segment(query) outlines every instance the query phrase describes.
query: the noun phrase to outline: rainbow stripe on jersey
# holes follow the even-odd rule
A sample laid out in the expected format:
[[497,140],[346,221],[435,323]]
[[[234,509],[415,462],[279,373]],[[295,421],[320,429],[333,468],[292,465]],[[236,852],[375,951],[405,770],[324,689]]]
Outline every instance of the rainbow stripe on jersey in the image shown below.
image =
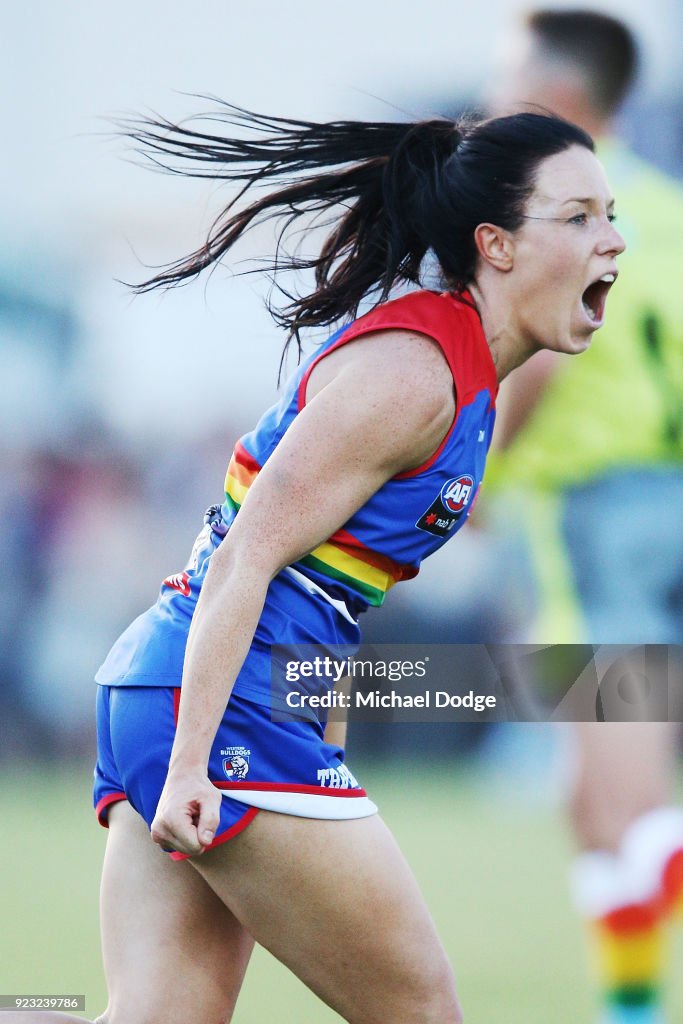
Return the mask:
[[307,380],[316,363],[328,353],[362,335],[385,329],[411,330],[431,337],[441,346],[453,374],[457,405],[455,418],[441,445],[423,465],[388,480],[337,532],[295,564],[295,568],[329,591],[331,587],[357,609],[382,603],[393,584],[417,575],[421,560],[439,547],[464,524],[477,496],[493,428],[497,379],[490,352],[477,315],[467,296],[419,291],[380,306],[336,333],[304,362],[287,385],[279,403],[265,413],[254,430],[238,441],[226,472],[223,518],[228,525],[239,512],[252,484],[292,422],[305,407]]
[[[304,567],[350,588],[370,605],[381,605],[388,589],[400,580],[414,577],[418,571],[417,566],[401,565],[392,559],[366,547],[355,537],[345,530],[341,529],[297,563],[297,568]],[[237,513],[261,467],[240,441],[236,445],[225,479],[226,504],[233,514]]]

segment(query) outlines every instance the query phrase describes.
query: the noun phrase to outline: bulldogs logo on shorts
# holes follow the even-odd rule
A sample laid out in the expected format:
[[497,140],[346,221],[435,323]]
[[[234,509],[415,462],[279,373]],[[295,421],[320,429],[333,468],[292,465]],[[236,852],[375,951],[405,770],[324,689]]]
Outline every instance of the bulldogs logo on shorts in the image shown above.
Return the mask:
[[240,780],[245,778],[249,770],[249,760],[251,751],[243,746],[234,746],[221,749],[222,765],[224,773],[228,779],[235,780]]

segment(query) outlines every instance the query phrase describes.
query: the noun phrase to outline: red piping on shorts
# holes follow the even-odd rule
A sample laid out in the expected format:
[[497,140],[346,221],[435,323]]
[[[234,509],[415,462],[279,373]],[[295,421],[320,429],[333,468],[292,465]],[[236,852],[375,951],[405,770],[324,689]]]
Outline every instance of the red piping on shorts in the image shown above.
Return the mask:
[[248,790],[297,793],[336,797],[367,797],[365,789],[339,789],[303,784],[283,784],[263,782],[219,782],[213,781],[214,786],[222,790]]
[[95,810],[100,825],[105,828],[109,828],[108,817],[102,813],[108,806],[116,802],[128,799],[125,793],[110,793],[101,798],[96,805]]
[[[245,829],[259,812],[259,808],[250,807],[242,817],[224,833],[218,837],[208,846],[204,849],[211,849],[231,839]],[[197,855],[188,855],[177,852],[170,852],[171,859],[178,861],[184,860]]]

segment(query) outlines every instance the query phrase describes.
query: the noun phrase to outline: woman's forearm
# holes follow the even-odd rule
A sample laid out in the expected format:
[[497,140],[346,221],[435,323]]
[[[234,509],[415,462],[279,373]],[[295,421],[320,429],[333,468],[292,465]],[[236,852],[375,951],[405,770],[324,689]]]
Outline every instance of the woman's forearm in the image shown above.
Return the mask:
[[227,570],[212,567],[207,576],[192,622],[184,661],[181,703],[177,730],[170,761],[169,772],[193,770],[206,771],[211,747],[238,674],[246,657],[264,605],[269,579],[261,574],[250,574],[235,567]]
[[[345,748],[346,744],[347,726],[347,719],[328,721],[325,728],[324,737],[324,742]],[[346,676],[334,685],[334,691],[344,694],[347,699],[345,703],[348,705],[352,687],[352,681],[350,676]]]

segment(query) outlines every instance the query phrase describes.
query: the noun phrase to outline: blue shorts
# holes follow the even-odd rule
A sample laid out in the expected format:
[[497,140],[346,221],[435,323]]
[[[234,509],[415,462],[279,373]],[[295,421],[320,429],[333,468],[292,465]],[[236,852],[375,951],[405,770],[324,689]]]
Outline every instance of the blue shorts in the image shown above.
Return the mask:
[[[209,760],[209,778],[223,793],[219,826],[211,847],[224,842],[243,830],[262,808],[303,817],[333,819],[361,818],[375,813],[377,809],[344,763],[343,749],[324,742],[322,723],[315,721],[273,723],[269,708],[233,694],[214,741]],[[167,772],[176,727],[181,690],[173,687],[99,686],[97,701],[98,760],[95,770],[94,803],[99,822],[107,828],[107,807],[126,798],[151,827]],[[173,859],[184,859],[184,855],[171,852]]]

